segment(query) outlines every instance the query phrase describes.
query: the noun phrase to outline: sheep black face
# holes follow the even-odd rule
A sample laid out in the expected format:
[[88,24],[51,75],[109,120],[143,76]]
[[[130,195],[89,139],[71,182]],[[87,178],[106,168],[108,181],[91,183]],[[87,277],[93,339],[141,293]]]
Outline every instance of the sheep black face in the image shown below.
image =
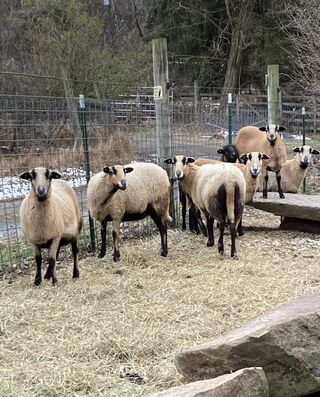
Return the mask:
[[310,163],[312,155],[313,154],[318,155],[320,152],[317,150],[305,145],[306,146],[298,147],[294,148],[292,152],[299,153],[300,168],[301,167],[302,169],[306,169]]
[[50,194],[51,182],[52,179],[58,179],[62,177],[58,172],[52,171],[46,168],[42,167],[37,167],[20,175],[20,179],[30,180],[34,193],[39,201],[42,202],[46,200]]
[[173,158],[169,158],[163,161],[165,162],[165,163],[174,165],[173,166],[174,174],[174,178],[178,180],[182,180],[184,177],[188,169],[187,164],[193,163],[196,160],[194,159],[195,158],[178,155],[180,156],[174,156]]
[[240,157],[240,160],[249,167],[252,178],[256,178],[259,174],[262,169],[262,162],[269,159],[269,156],[265,154],[259,153],[261,152],[251,152]]
[[220,161],[234,163],[239,159],[239,153],[235,145],[230,144],[224,146],[220,149],[218,149],[217,153],[222,155]]
[[125,190],[127,187],[126,178],[126,174],[131,172],[135,169],[127,166],[123,167],[122,165],[117,165],[113,166],[107,166],[103,168],[103,171],[111,178],[113,186],[114,186],[114,191],[121,190]]
[[277,133],[285,130],[285,127],[280,126],[273,124],[269,124],[268,126],[259,128],[260,131],[264,131],[266,132],[268,141],[272,144],[270,145],[274,145],[279,134]]

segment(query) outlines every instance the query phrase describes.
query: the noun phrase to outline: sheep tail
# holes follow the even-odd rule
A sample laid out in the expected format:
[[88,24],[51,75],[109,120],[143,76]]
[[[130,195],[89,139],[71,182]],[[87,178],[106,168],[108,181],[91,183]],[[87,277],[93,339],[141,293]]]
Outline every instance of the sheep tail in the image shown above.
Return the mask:
[[240,191],[239,187],[237,183],[231,185],[229,185],[226,199],[227,209],[227,218],[230,223],[235,223],[235,211],[238,210],[237,205],[240,199]]

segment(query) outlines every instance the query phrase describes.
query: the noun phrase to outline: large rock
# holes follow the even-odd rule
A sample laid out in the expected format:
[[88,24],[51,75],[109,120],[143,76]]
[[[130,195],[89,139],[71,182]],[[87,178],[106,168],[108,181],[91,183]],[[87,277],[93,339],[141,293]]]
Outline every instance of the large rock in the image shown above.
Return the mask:
[[269,384],[270,396],[288,397],[303,396],[320,391],[320,294],[304,297],[293,300],[276,308],[267,314],[251,321],[242,327],[225,334],[213,341],[184,351],[176,356],[176,366],[179,372],[190,379],[195,380],[211,378],[243,368],[255,366],[263,367]]
[[151,395],[150,397],[237,397],[269,397],[269,392],[268,383],[262,368],[245,368],[230,374],[225,375],[212,379],[194,382]]

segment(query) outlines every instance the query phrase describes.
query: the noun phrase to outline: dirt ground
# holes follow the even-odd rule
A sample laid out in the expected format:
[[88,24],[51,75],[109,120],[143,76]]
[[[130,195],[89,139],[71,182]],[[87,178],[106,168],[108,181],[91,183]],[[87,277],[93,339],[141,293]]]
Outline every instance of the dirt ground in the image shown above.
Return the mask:
[[167,258],[159,257],[160,239],[158,235],[147,239],[121,241],[121,262],[113,263],[110,249],[106,258],[98,259],[92,256],[80,261],[80,280],[72,282],[70,263],[59,263],[58,270],[59,284],[55,287],[46,282],[39,288],[33,287],[34,267],[32,273],[14,278],[3,278],[0,285],[0,396],[21,397],[143,396],[183,383],[184,379],[177,372],[174,365],[174,355],[185,348],[205,342],[266,312],[275,306],[297,296],[318,292],[320,287],[320,240],[318,235],[278,230],[279,217],[247,207],[244,218],[245,235],[237,240],[238,260],[231,259],[229,236],[225,235],[226,255],[220,258],[216,247],[206,247],[206,238],[181,231],[168,231],[169,253]]

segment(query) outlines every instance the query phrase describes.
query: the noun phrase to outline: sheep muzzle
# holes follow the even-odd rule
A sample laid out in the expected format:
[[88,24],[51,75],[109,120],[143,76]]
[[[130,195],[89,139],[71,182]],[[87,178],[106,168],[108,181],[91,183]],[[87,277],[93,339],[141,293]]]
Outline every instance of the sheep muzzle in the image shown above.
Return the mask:
[[38,186],[36,190],[36,196],[38,200],[39,201],[41,202],[46,200],[48,196],[48,193],[44,186]]

